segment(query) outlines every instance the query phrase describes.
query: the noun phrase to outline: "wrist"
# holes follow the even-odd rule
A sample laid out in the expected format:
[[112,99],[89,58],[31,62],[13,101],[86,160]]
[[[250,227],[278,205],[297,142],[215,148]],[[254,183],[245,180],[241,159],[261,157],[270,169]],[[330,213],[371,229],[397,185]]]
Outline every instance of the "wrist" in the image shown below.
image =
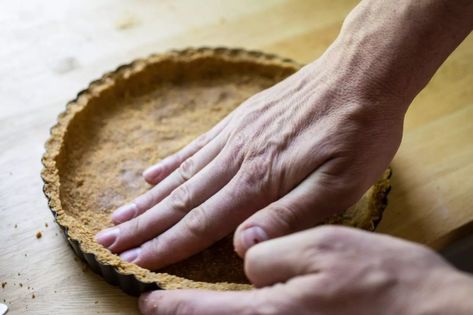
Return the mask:
[[414,97],[427,83],[441,64],[471,30],[472,4],[464,6],[462,11],[454,8],[448,1],[434,0],[420,2],[411,0],[389,1],[378,1],[364,0],[349,14],[344,23],[341,32],[335,41],[318,61],[332,66],[327,73],[331,76],[342,78],[341,83],[347,89],[353,90],[363,98],[370,100],[369,104],[373,104],[391,112],[404,114]]
[[402,121],[410,103],[409,97],[405,94],[395,92],[389,80],[382,80],[374,73],[375,69],[366,72],[364,63],[369,61],[369,56],[355,45],[348,42],[344,39],[338,38],[319,59],[305,67],[304,71],[309,77],[317,78],[317,81],[331,91],[333,97],[344,102],[335,106],[347,107],[362,115],[367,118],[391,118]]

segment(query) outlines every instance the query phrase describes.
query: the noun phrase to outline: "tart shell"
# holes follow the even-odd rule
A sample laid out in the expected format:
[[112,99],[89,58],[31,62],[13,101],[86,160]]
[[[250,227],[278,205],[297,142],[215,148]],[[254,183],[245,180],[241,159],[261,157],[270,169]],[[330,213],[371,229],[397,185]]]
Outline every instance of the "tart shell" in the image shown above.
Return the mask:
[[[110,284],[117,285],[125,292],[132,295],[137,295],[148,290],[163,289],[201,288],[216,290],[244,290],[253,288],[248,284],[223,282],[212,283],[201,281],[195,281],[166,273],[152,272],[132,264],[121,261],[118,256],[99,246],[92,246],[83,241],[85,237],[82,229],[78,228],[79,223],[64,211],[60,193],[61,179],[57,164],[65,145],[64,140],[71,122],[75,115],[85,109],[90,101],[113,88],[118,82],[122,84],[135,74],[139,73],[150,67],[171,61],[175,63],[195,61],[206,59],[215,59],[221,62],[236,62],[255,63],[289,74],[298,70],[301,66],[294,61],[258,51],[249,51],[241,49],[215,48],[200,48],[174,51],[137,60],[129,64],[121,66],[90,84],[88,88],[80,92],[75,99],[68,103],[64,112],[59,115],[57,124],[51,128],[51,136],[45,146],[46,151],[42,158],[43,168],[41,175],[44,182],[43,190],[48,200],[48,204],[54,216],[56,221],[63,231],[68,242],[78,256],[87,263],[92,270],[102,276]],[[357,204],[343,213],[330,218],[326,223],[347,225],[373,231],[382,217],[383,212],[387,205],[387,196],[391,187],[390,182],[391,171],[389,168],[376,184],[372,186]],[[369,211],[358,211],[360,207]]]

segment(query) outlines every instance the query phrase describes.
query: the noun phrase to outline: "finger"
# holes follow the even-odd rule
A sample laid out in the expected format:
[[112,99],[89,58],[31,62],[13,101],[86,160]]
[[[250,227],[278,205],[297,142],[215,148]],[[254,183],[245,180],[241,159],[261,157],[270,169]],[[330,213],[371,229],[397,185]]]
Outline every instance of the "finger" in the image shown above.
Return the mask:
[[142,245],[138,252],[136,259],[132,262],[146,268],[153,270],[160,268],[184,259],[204,249],[232,232],[239,223],[260,207],[261,199],[255,197],[253,191],[241,184],[238,174],[216,194],[210,198],[205,202],[188,213],[184,218],[171,228],[161,235],[154,239]]
[[246,251],[252,246],[260,242],[312,227],[319,223],[329,215],[342,210],[344,206],[350,205],[342,200],[344,199],[349,202],[350,197],[346,191],[350,189],[349,185],[337,187],[333,182],[328,182],[325,170],[331,167],[330,161],[310,175],[286,195],[257,212],[250,217],[237,228],[234,237],[234,243],[235,249],[240,256],[244,257]]
[[170,175],[157,185],[147,192],[137,198],[133,201],[119,208],[112,213],[112,220],[114,224],[122,223],[138,216],[160,202],[178,187],[195,175],[214,159],[220,152],[224,144],[223,139],[217,138],[214,140],[193,156],[187,159]]
[[146,315],[186,315],[190,314],[197,315],[213,315],[256,314],[262,314],[263,309],[266,310],[263,314],[286,314],[287,308],[280,307],[283,301],[282,297],[281,289],[277,288],[275,289],[267,289],[247,291],[226,292],[195,290],[161,290],[148,293],[142,295],[139,300],[139,308],[142,313]]
[[344,248],[354,243],[353,238],[358,238],[358,231],[352,232],[352,229],[336,226],[327,225],[318,227],[261,243],[251,248],[247,253],[245,257],[245,270],[246,274],[252,283],[257,287],[272,285],[276,283],[283,282],[296,277],[311,274],[316,274],[322,272],[328,266],[332,265],[337,256],[332,254],[340,249],[342,243]]
[[154,185],[156,184],[165,178],[181,165],[184,161],[202,149],[220,133],[230,120],[231,113],[229,114],[209,131],[203,134],[177,152],[167,157],[161,161],[150,167],[143,172],[143,177],[149,184]]
[[[105,230],[96,235],[96,241],[106,247],[113,252],[118,253],[123,251],[140,245],[156,236],[169,228],[183,217],[192,209],[202,203],[218,191],[237,173],[238,167],[222,156],[216,158],[198,173],[185,183],[177,188],[167,197],[162,201],[141,215],[110,229]],[[130,261],[130,253],[124,253],[122,257],[125,260]]]

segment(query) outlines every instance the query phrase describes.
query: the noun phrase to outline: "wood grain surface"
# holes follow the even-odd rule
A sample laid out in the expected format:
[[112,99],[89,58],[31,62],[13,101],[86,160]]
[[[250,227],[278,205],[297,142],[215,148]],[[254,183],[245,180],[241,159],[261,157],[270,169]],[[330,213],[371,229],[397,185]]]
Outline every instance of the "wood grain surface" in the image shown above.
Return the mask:
[[[77,261],[54,222],[42,193],[40,160],[49,130],[69,99],[102,74],[134,59],[170,49],[192,46],[225,46],[264,50],[306,63],[318,57],[337,35],[344,17],[357,1],[302,0],[286,1],[189,1],[113,0],[53,1],[28,0],[24,1],[1,1],[0,9],[0,282],[7,283],[0,290],[0,301],[8,304],[11,314],[137,314],[136,300],[108,284]],[[389,206],[378,231],[420,242],[439,248],[459,235],[472,231],[473,213],[473,42],[471,35],[444,64],[424,91],[417,97],[407,115],[403,143],[393,163],[394,174]],[[35,235],[40,230],[43,236],[37,240]]]

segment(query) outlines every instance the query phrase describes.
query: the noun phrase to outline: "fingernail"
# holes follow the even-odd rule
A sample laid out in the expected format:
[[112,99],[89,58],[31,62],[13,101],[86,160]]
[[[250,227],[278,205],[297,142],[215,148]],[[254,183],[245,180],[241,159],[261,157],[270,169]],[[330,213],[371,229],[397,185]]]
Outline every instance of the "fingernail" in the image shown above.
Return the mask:
[[130,203],[120,207],[112,213],[112,221],[115,223],[121,223],[129,220],[134,217],[137,213],[137,207],[135,203]]
[[240,237],[242,244],[246,249],[247,250],[251,247],[263,241],[265,241],[269,238],[265,231],[260,227],[258,226],[253,226],[248,228],[241,232],[241,237]]
[[161,164],[157,164],[148,168],[144,171],[142,175],[148,180],[156,178],[161,172]]
[[108,228],[96,234],[95,238],[97,242],[107,248],[111,246],[115,241],[119,233],[119,229],[117,228]]
[[140,248],[136,248],[134,249],[133,249],[123,252],[120,256],[121,259],[127,262],[133,262],[139,255],[141,251],[141,249]]

